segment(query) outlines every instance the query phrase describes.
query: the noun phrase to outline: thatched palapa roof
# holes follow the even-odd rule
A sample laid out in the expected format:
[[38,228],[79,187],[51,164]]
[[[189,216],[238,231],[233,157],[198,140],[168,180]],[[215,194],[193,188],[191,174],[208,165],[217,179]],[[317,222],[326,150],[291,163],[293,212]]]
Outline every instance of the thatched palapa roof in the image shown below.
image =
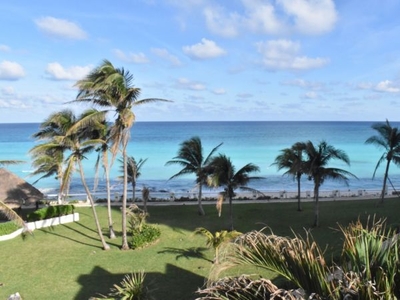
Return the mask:
[[40,191],[30,184],[24,180],[13,173],[3,168],[0,168],[0,200],[7,204],[26,205],[34,204],[37,200],[42,200],[44,196]]

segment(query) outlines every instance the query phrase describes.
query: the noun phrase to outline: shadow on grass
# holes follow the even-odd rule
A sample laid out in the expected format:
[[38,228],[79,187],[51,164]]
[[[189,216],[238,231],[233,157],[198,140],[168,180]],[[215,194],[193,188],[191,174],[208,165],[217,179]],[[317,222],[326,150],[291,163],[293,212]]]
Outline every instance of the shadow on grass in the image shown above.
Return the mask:
[[[205,278],[191,272],[170,264],[166,264],[165,273],[153,272],[145,273],[145,279],[144,284],[148,289],[151,295],[154,299],[173,300],[188,300],[196,298],[195,291],[204,284]],[[120,285],[121,282],[126,274],[113,274],[102,268],[103,267],[95,266],[90,274],[81,275],[78,279],[78,283],[81,285],[81,289],[74,298],[75,300],[90,299],[102,299],[102,295],[106,296],[110,291],[114,284]]]
[[178,260],[181,258],[185,258],[188,259],[193,258],[197,258],[212,262],[212,260],[209,260],[204,254],[204,252],[208,249],[204,247],[192,247],[184,249],[180,248],[169,247],[165,247],[163,251],[159,251],[156,253],[162,254],[166,253],[171,254],[177,254],[175,258]]
[[[100,239],[87,234],[72,227],[64,224],[58,226],[63,227],[80,235],[86,239],[84,240],[90,240],[95,241],[99,244],[98,245],[90,244],[86,242],[81,241],[81,240],[71,238],[70,235],[63,235],[56,232],[54,227],[49,227],[40,229],[43,233],[49,234],[65,239],[75,242],[79,244],[88,246],[100,249],[102,249],[102,247]],[[78,223],[75,223],[80,225],[84,228],[90,231],[94,231],[92,229],[88,228],[85,226]],[[118,247],[118,245],[113,243],[107,242],[107,244],[112,245]],[[94,232],[97,234],[95,230]]]

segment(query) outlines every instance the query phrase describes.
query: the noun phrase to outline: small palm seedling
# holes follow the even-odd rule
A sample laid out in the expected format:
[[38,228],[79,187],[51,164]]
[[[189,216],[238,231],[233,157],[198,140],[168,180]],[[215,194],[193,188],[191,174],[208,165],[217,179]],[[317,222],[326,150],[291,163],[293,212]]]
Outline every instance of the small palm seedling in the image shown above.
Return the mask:
[[214,262],[218,265],[218,261],[219,249],[222,244],[231,240],[237,237],[242,234],[243,233],[241,233],[237,231],[230,231],[224,230],[215,232],[214,234],[205,228],[201,227],[195,229],[195,234],[199,234],[205,236],[206,238],[206,245],[209,247],[213,247],[215,251],[215,257]]

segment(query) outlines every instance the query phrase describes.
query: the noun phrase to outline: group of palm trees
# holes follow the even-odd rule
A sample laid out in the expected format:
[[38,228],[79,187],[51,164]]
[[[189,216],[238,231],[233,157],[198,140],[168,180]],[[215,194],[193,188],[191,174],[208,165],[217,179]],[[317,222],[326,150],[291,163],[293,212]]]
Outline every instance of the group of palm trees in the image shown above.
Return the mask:
[[[83,79],[78,81],[75,86],[79,89],[77,97],[71,102],[85,102],[102,110],[91,108],[76,116],[71,110],[67,109],[52,114],[41,124],[40,129],[34,136],[40,143],[30,150],[33,160],[34,174],[43,174],[41,178],[55,175],[60,180],[59,201],[62,200],[63,195],[68,194],[69,183],[73,172],[78,168],[83,186],[91,205],[99,237],[102,243],[103,249],[108,250],[109,246],[105,241],[96,212],[92,195],[86,183],[82,161],[89,152],[96,150],[99,154],[96,166],[102,165],[105,174],[107,185],[108,222],[110,238],[115,237],[111,215],[111,208],[109,170],[119,153],[122,155],[123,169],[122,218],[122,242],[121,249],[125,250],[129,249],[127,238],[127,222],[126,213],[128,174],[128,157],[126,149],[130,138],[130,130],[134,123],[135,117],[133,110],[134,106],[157,101],[169,101],[164,99],[152,98],[139,100],[140,89],[133,85],[133,76],[127,71],[122,68],[116,68],[107,59],[101,64]],[[115,119],[111,125],[106,121],[108,112],[114,112]],[[111,152],[111,161],[107,156]]]
[[[42,123],[38,132],[33,135],[40,142],[31,149],[32,163],[35,170],[33,175],[42,174],[40,178],[54,176],[60,181],[58,197],[60,203],[68,192],[71,176],[77,169],[91,205],[98,233],[104,249],[110,249],[103,236],[94,205],[93,198],[86,182],[82,161],[90,151],[98,151],[96,169],[103,168],[106,180],[109,236],[115,238],[111,213],[110,180],[110,169],[119,153],[122,157],[123,184],[122,203],[122,249],[128,250],[126,209],[128,182],[132,183],[134,192],[139,169],[146,160],[136,162],[134,158],[127,155],[127,147],[130,137],[130,130],[135,121],[134,106],[159,101],[169,101],[164,99],[152,98],[139,100],[140,89],[133,85],[133,76],[122,68],[115,68],[110,61],[105,60],[84,78],[75,84],[79,90],[76,99],[70,102],[84,102],[93,106],[77,116],[69,108],[53,113]],[[259,167],[249,162],[237,171],[229,157],[223,154],[214,155],[222,143],[213,148],[206,157],[203,153],[201,139],[197,136],[181,143],[177,156],[165,164],[184,167],[170,179],[187,174],[195,174],[198,188],[198,213],[204,215],[202,203],[202,186],[223,187],[222,197],[229,199],[230,215],[230,229],[233,230],[232,200],[236,189],[240,188],[258,192],[246,185],[252,180],[263,178],[250,175],[259,171]],[[274,163],[279,169],[287,169],[285,173],[294,176],[298,183],[298,210],[301,210],[300,195],[300,179],[303,174],[314,182],[315,213],[314,225],[319,226],[319,189],[326,179],[340,180],[347,184],[349,176],[356,177],[351,173],[342,169],[328,167],[328,163],[334,158],[350,165],[350,160],[345,152],[330,145],[324,141],[315,146],[312,141],[296,143],[289,148],[281,150]],[[400,165],[400,132],[387,121],[372,126],[379,134],[368,139],[365,143],[378,145],[386,150],[377,163],[374,174],[381,163],[387,161],[381,199],[383,202],[390,162]],[[113,122],[109,123],[107,117],[111,111],[114,115]],[[92,107],[100,107],[100,111]]]

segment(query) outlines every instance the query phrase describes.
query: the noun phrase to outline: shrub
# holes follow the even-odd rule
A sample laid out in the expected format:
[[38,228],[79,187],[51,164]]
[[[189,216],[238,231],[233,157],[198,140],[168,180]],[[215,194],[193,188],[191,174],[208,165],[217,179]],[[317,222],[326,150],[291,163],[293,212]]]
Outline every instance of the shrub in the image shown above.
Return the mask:
[[146,224],[144,224],[141,231],[140,232],[137,228],[131,231],[132,235],[131,248],[135,249],[146,246],[158,239],[160,237],[161,233],[160,229],[158,227]]
[[57,205],[55,206],[50,206],[39,209],[27,215],[27,218],[29,222],[47,219],[61,216],[71,214],[74,212],[74,206],[72,205]]
[[8,222],[0,223],[0,236],[7,235],[12,233],[20,228],[17,224],[11,221]]

